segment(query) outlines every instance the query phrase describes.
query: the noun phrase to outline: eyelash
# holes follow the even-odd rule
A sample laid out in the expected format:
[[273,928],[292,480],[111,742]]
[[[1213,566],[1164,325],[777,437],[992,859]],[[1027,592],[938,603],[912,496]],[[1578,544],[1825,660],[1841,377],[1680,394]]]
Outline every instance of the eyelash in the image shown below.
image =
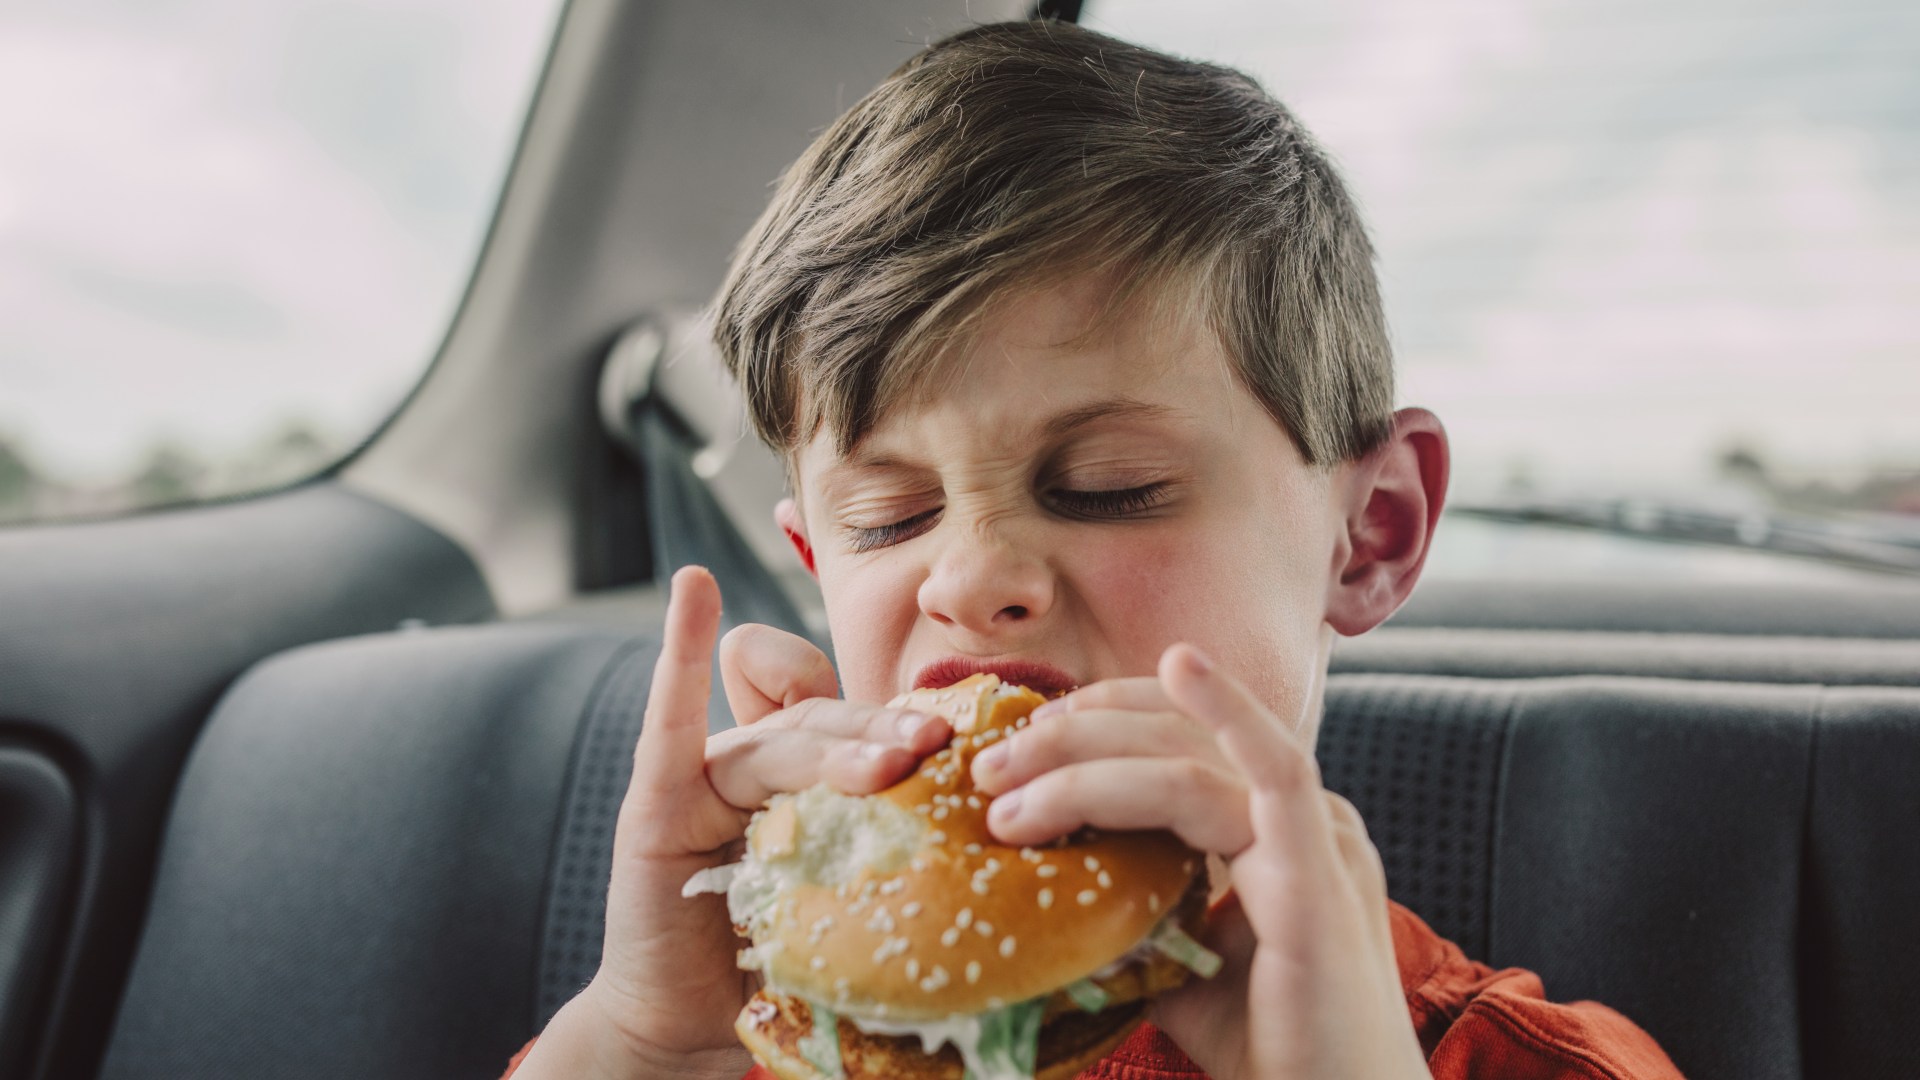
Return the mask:
[[1098,491],[1076,491],[1058,490],[1052,493],[1055,501],[1067,505],[1079,516],[1095,518],[1124,516],[1145,511],[1161,503],[1166,495],[1166,485],[1162,483],[1151,483],[1132,488]]
[[[1077,491],[1057,490],[1051,493],[1056,503],[1062,504],[1070,516],[1086,519],[1118,518],[1145,511],[1163,502],[1167,492],[1165,483],[1153,483],[1132,488],[1101,491]],[[939,509],[934,509],[885,525],[869,528],[850,527],[853,552],[859,554],[903,542],[920,534],[939,514]]]

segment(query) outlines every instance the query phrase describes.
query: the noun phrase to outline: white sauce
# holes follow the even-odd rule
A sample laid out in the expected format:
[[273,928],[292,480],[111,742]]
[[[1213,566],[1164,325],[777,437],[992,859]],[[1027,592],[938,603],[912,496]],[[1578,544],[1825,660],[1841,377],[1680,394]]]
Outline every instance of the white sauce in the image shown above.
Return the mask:
[[978,1016],[951,1016],[942,1020],[909,1022],[870,1020],[843,1014],[842,1018],[854,1023],[863,1032],[876,1035],[916,1037],[920,1042],[924,1053],[933,1054],[944,1045],[953,1045],[960,1054],[966,1067],[968,1080],[1032,1080],[1031,1075],[1003,1067],[1003,1063],[988,1064],[981,1052],[982,1023]]

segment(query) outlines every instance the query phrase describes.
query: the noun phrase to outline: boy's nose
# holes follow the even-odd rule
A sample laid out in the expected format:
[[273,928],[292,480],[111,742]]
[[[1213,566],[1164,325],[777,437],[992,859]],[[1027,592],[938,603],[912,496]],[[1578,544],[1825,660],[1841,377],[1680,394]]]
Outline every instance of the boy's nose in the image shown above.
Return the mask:
[[1054,596],[1054,577],[1043,561],[1002,543],[959,545],[943,554],[921,586],[918,597],[921,610],[934,621],[985,636],[1037,621],[1051,609]]

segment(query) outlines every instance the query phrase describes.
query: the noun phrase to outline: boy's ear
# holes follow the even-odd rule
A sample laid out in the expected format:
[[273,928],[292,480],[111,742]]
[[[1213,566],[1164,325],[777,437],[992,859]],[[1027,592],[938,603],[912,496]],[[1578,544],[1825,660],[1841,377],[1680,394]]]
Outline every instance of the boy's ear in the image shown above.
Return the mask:
[[1449,472],[1449,450],[1445,431],[1437,417],[1426,409],[1410,408],[1396,412],[1391,437],[1381,447],[1349,466],[1345,481],[1343,533],[1335,549],[1327,606],[1326,622],[1342,636],[1354,636],[1370,630],[1390,616],[1410,594],[1422,570],[1445,497]]
[[813,551],[806,532],[806,526],[799,513],[794,498],[783,498],[776,505],[774,512],[776,522],[795,550],[808,573],[818,580]]

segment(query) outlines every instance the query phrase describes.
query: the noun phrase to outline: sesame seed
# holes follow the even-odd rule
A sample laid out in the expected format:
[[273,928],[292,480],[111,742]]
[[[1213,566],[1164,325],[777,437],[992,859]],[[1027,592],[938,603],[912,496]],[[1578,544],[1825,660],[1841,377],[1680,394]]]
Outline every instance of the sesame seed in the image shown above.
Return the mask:
[[1002,958],[1011,958],[1014,954],[1016,946],[1016,940],[1013,935],[1009,935],[1001,940],[998,951]]
[[1057,875],[1058,871],[1058,867],[1049,863],[1038,866],[1035,871],[1036,876],[1043,878],[1051,878]]
[[983,850],[982,846],[977,843],[968,843],[963,848],[963,852],[967,855],[973,856],[982,854]]
[[982,808],[983,804],[978,795],[969,794],[966,798],[966,803],[968,807],[976,810]]
[[956,945],[960,936],[960,932],[957,928],[949,927],[941,935],[941,941],[942,945],[950,948]]
[[977,984],[981,971],[981,967],[978,961],[969,961],[965,970],[966,981],[970,984]]
[[1039,892],[1037,897],[1039,905],[1043,910],[1048,909],[1052,906],[1053,900],[1053,891],[1049,888],[1042,888]]
[[988,894],[989,890],[987,881],[976,877],[971,883],[971,890],[978,895],[984,896]]
[[1157,914],[1161,908],[1161,903],[1157,893],[1149,893],[1149,909],[1151,913]]
[[916,873],[924,873],[928,865],[924,859],[916,857],[910,861],[910,869]]
[[950,810],[945,804],[934,808],[931,815],[933,819],[937,821],[946,819],[950,815]]
[[917,901],[910,901],[902,907],[901,913],[903,917],[910,918],[916,917],[923,909],[921,903]]
[[1102,869],[1098,874],[1096,879],[1100,887],[1109,889],[1112,885],[1112,878],[1108,871]]
[[1005,1007],[1005,1003],[1003,999],[996,996],[990,996],[987,1000],[987,1007],[990,1009],[1000,1009]]
[[990,857],[985,860],[985,869],[989,874],[998,872],[1002,866],[1001,862],[996,858]]
[[1019,849],[1020,857],[1025,861],[1037,863],[1042,861],[1042,857],[1039,852],[1030,847],[1023,847]]
[[936,845],[945,843],[947,839],[947,835],[944,831],[936,829],[931,831],[928,838],[929,842]]
[[919,979],[920,965],[918,960],[914,959],[909,959],[906,964],[906,974],[909,980]]
[[974,929],[983,936],[991,937],[993,933],[993,926],[989,921],[981,920],[974,923]]
[[1084,860],[1085,867],[1089,872],[1098,871],[1101,867],[1098,859],[1091,855],[1087,855]]
[[1095,903],[1098,898],[1098,893],[1094,890],[1082,890],[1077,896],[1078,902],[1083,906],[1087,906]]
[[963,908],[956,914],[955,925],[961,929],[965,929],[973,922],[973,911],[969,908]]
[[915,812],[925,815],[931,812],[932,806],[926,803],[915,805]]

